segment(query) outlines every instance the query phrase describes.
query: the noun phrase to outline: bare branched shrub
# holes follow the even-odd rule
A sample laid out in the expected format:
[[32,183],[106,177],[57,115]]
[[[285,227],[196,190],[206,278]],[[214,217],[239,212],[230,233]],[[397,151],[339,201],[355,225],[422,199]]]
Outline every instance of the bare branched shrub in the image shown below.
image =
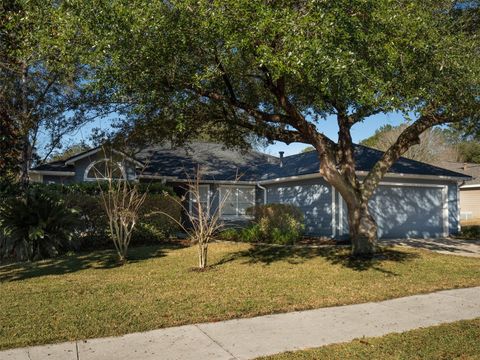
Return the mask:
[[[100,169],[94,169],[96,178],[99,185],[100,195],[103,207],[107,215],[110,235],[122,264],[126,263],[128,249],[131,239],[133,231],[137,223],[141,207],[145,200],[147,193],[141,193],[138,188],[137,184],[129,183],[127,175],[121,164],[117,163],[111,156],[105,158],[104,166]],[[102,183],[107,184],[102,187]]]
[[[212,196],[208,196],[206,202],[202,196],[201,180],[202,174],[198,168],[195,178],[189,180],[187,186],[187,193],[189,200],[195,206],[190,209],[189,205],[186,205],[184,199],[176,200],[182,208],[187,217],[187,224],[179,222],[178,220],[172,218],[168,213],[163,214],[169,217],[177,223],[187,235],[191,242],[198,245],[198,268],[205,269],[208,263],[208,245],[214,239],[215,235],[221,231],[225,225],[221,218],[222,210],[228,197],[228,193],[222,198],[220,198],[218,191]],[[210,199],[218,199],[218,202],[213,203]]]

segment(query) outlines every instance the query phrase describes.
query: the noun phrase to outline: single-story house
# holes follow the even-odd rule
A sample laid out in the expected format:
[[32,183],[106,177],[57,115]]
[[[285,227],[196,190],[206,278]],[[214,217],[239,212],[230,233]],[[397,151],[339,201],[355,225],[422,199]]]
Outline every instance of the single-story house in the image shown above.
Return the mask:
[[[337,191],[320,176],[318,155],[313,151],[284,157],[282,153],[277,157],[254,151],[243,152],[224,148],[221,144],[198,142],[174,149],[166,145],[146,148],[131,158],[116,154],[118,171],[130,179],[141,181],[162,181],[180,192],[185,188],[185,184],[196,172],[197,166],[201,169],[204,202],[209,204],[228,195],[221,215],[225,220],[236,221],[248,220],[246,209],[256,204],[273,203],[286,203],[298,206],[305,214],[306,234],[340,239],[348,236],[348,223],[345,203]],[[405,158],[401,158],[394,164],[381,183],[370,202],[372,213],[378,224],[379,238],[419,238],[448,236],[458,233],[460,228],[459,185],[471,179],[467,175]],[[66,159],[41,165],[31,170],[31,176],[37,181],[45,183],[61,183],[66,184],[85,181],[95,181],[107,161],[101,148],[94,148]],[[383,153],[365,146],[355,145],[356,171],[360,177],[365,176]]]
[[440,164],[441,167],[470,176],[471,180],[467,180],[460,184],[460,214],[461,220],[470,221],[480,220],[480,164],[474,163],[463,163],[457,162],[445,161]]

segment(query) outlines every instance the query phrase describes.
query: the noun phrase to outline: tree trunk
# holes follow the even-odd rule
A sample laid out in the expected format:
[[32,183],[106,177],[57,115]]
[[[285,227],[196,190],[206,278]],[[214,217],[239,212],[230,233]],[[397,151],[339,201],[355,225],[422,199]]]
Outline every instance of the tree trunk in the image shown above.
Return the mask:
[[21,157],[21,172],[20,183],[23,189],[27,189],[29,184],[29,175],[30,157],[31,159],[30,152],[30,145],[28,140],[28,136],[26,136],[23,141]]
[[377,242],[377,225],[370,213],[368,207],[368,200],[360,203],[359,202],[347,203],[348,208],[349,230],[352,247],[352,255],[355,257],[370,257],[375,253]]
[[198,247],[199,261],[199,268],[201,269],[205,269],[207,265],[207,260],[208,244],[203,244],[199,243]]

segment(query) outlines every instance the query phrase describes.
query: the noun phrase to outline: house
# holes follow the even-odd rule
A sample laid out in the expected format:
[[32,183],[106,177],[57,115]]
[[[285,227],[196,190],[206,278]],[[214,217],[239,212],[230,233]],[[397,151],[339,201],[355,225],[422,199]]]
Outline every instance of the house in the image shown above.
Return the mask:
[[[345,203],[339,193],[319,175],[319,159],[315,151],[284,157],[282,153],[277,157],[254,151],[244,152],[226,149],[218,143],[191,143],[182,148],[172,148],[166,145],[146,148],[131,158],[116,152],[113,157],[118,173],[133,180],[143,181],[161,181],[171,186],[178,192],[185,191],[185,184],[196,172],[198,165],[202,172],[202,202],[212,205],[227,196],[221,217],[230,221],[247,221],[246,209],[256,204],[271,203],[287,203],[296,205],[305,213],[306,234],[340,239],[348,236],[348,223]],[[370,204],[372,213],[378,224],[379,237],[387,238],[408,237],[422,238],[448,236],[459,232],[459,185],[471,179],[467,175],[405,158],[401,158],[392,166],[372,198]],[[105,170],[105,161],[110,161],[100,147],[77,154],[65,160],[41,165],[31,170],[31,176],[42,183],[70,183],[95,180]],[[355,148],[356,170],[360,177],[365,176],[383,153],[379,151],[356,144]]]
[[480,164],[472,163],[462,163],[458,162],[444,161],[439,165],[445,168],[453,171],[462,173],[471,177],[471,179],[460,184],[460,216],[462,221],[480,221]]

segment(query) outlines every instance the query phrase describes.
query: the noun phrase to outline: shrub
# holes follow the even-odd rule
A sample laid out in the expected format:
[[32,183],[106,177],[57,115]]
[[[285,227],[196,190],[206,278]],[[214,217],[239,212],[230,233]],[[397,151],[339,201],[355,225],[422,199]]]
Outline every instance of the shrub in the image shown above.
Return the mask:
[[[149,192],[140,210],[138,222],[133,232],[131,241],[133,245],[155,244],[175,234],[179,229],[178,224],[173,220],[160,212],[166,212],[172,217],[179,220],[181,219],[181,208],[174,196],[168,193],[158,194],[150,194]],[[100,196],[86,195],[79,196],[75,192],[65,196],[68,206],[77,210],[78,216],[81,220],[75,231],[75,249],[87,250],[102,249],[111,247],[111,241],[109,237],[108,223],[108,219],[102,206]]]
[[233,228],[228,228],[230,229],[226,229],[219,234],[218,237],[223,240],[230,241],[238,241],[240,240],[240,236],[239,231]]
[[55,256],[70,249],[70,242],[73,235],[76,218],[74,210],[68,209],[62,199],[52,193],[33,188],[26,191],[23,196],[9,197],[0,207],[0,229],[2,233],[0,248],[2,256],[11,256],[21,260],[33,260]]
[[68,207],[76,210],[79,221],[75,229],[73,244],[74,250],[89,250],[110,248],[111,243],[108,232],[108,219],[102,206],[100,197],[86,194],[80,194],[72,192],[64,195],[66,203]]
[[[170,237],[180,230],[178,223],[174,219],[180,222],[182,214],[182,209],[178,200],[175,196],[168,193],[157,193],[151,194],[149,193],[140,210],[139,222],[136,227],[133,234],[132,242],[136,244],[146,244],[161,241]],[[166,216],[164,213],[170,214]]]
[[461,235],[464,237],[474,239],[480,239],[480,225],[472,225],[468,226],[462,226],[462,228]]
[[240,234],[240,239],[245,242],[255,242],[264,241],[266,237],[264,235],[261,230],[261,228],[259,224],[253,224],[241,230],[239,236]]
[[304,227],[304,217],[302,211],[298,208],[292,205],[286,204],[269,204],[256,206],[247,210],[247,214],[254,216],[255,224],[248,228],[242,235],[245,235],[244,241],[254,241],[255,236],[258,241],[279,244],[292,244],[303,235]]

